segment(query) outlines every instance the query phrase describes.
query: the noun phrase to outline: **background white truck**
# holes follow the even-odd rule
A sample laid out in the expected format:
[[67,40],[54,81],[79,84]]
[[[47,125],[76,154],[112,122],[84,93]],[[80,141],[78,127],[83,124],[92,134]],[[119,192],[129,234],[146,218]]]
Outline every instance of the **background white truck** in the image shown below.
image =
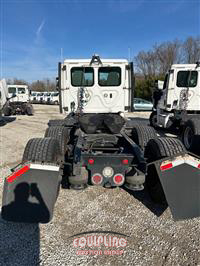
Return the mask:
[[9,100],[4,107],[3,110],[4,115],[7,116],[19,114],[22,114],[33,115],[33,108],[31,104],[30,103],[30,91],[27,85],[8,85],[8,94]]
[[158,127],[166,129],[175,128],[179,130],[179,132],[182,136],[182,140],[187,149],[193,152],[198,153],[200,152],[199,146],[200,140],[200,63],[198,62],[195,64],[174,64],[171,68],[166,75],[163,87],[163,90],[160,90],[160,96],[156,100],[156,104],[155,109],[152,113],[150,117],[150,123],[154,128]]

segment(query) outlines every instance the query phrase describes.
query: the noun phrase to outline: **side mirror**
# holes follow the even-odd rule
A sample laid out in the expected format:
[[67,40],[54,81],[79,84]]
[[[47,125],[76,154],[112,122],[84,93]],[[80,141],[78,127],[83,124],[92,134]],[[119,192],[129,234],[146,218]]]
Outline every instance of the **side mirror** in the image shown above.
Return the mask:
[[12,98],[16,97],[16,93],[13,93],[11,97]]

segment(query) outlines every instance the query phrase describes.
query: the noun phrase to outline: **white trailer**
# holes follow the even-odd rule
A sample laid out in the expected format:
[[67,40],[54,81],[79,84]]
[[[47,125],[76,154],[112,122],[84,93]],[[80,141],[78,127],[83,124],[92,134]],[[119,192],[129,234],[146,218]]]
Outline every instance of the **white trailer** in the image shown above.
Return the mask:
[[200,63],[198,62],[195,64],[174,64],[171,68],[166,75],[163,87],[161,91],[159,99],[157,99],[156,110],[153,111],[150,117],[150,124],[154,127],[158,127],[168,129],[172,127],[179,129],[179,132],[181,132],[183,142],[186,148],[194,152],[199,151],[198,147],[200,131]]

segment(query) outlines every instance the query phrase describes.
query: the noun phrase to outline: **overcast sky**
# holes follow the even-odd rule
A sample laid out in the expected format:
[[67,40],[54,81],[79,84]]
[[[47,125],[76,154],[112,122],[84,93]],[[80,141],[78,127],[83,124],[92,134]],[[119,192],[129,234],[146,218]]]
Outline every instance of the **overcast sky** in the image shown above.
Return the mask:
[[101,57],[108,58],[128,58],[128,47],[131,47],[131,58],[141,50],[146,50],[152,47],[153,43],[159,43],[177,38],[183,40],[190,36],[200,36],[200,1],[196,0],[178,0],[174,1],[164,0],[151,1],[122,0],[70,0],[66,1],[26,0],[0,0],[1,54],[1,77],[10,78],[16,77],[31,81],[48,77],[55,78],[57,74],[57,64],[61,57],[61,48],[63,48],[63,58],[90,58],[93,53],[98,53]]

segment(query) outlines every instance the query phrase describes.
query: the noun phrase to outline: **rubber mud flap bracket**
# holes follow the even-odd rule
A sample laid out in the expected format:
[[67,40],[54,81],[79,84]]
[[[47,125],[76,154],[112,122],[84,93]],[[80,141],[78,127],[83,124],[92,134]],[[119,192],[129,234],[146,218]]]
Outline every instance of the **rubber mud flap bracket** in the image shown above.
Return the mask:
[[47,223],[52,219],[54,206],[58,195],[60,186],[61,178],[59,174],[59,166],[46,164],[26,163],[27,164],[22,164],[8,177],[4,181],[3,199],[2,206],[2,211],[1,215],[4,220],[15,222],[38,223]]
[[182,155],[174,157],[171,159],[163,159],[154,163],[166,197],[169,206],[174,220],[188,219],[200,216],[200,158],[187,154]]

